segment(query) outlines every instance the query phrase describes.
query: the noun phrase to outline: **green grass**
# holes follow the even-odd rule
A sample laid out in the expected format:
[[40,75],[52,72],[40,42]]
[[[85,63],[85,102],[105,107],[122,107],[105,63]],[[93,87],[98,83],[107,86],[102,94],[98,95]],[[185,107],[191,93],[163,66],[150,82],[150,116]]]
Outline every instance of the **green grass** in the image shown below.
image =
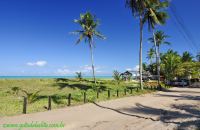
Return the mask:
[[[111,93],[110,99],[120,98],[121,97],[141,94],[150,92],[152,91],[148,89],[141,91],[136,92],[137,89],[133,90],[133,94],[130,94],[130,90],[128,88],[132,87],[133,88],[138,87],[138,84],[133,82],[124,82],[117,86],[115,81],[109,80],[98,79],[98,83],[96,87],[90,80],[91,79],[86,79],[82,81],[78,81],[75,79],[0,79],[0,117],[4,116],[8,116],[17,115],[22,113],[23,103],[23,99],[24,93],[20,91],[18,94],[14,94],[12,90],[13,87],[17,87],[31,93],[38,91],[40,91],[38,95],[38,99],[34,102],[30,104],[28,104],[27,113],[30,113],[42,111],[47,111],[46,107],[48,106],[48,96],[52,96],[52,109],[60,108],[67,106],[67,97],[70,92],[72,94],[72,98],[71,105],[76,105],[83,104],[83,93],[86,92],[87,94],[87,102],[108,100],[108,89]],[[100,91],[98,100],[97,97],[97,89]],[[128,90],[127,95],[124,95],[124,89]],[[119,90],[119,96],[118,98],[115,91]]]

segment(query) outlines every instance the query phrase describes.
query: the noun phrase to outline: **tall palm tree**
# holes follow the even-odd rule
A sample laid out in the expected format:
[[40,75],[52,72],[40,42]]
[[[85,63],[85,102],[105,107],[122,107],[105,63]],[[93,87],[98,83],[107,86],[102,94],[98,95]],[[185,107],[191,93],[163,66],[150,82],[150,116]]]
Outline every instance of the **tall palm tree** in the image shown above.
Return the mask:
[[164,10],[169,6],[169,2],[168,1],[152,0],[147,0],[147,12],[145,14],[144,21],[147,21],[148,25],[148,28],[151,33],[152,31],[154,44],[156,56],[157,70],[158,80],[158,84],[161,90],[160,81],[160,62],[159,64],[160,60],[159,56],[160,54],[158,49],[160,48],[157,48],[156,37],[154,32],[156,24],[157,25],[164,25],[166,22],[167,17],[168,19],[168,15],[166,11]]
[[165,12],[163,12],[163,8],[167,7],[168,5],[168,1],[161,2],[160,0],[126,0],[126,6],[131,9],[133,15],[137,18],[139,18],[140,22],[140,47],[139,58],[139,62],[140,70],[139,68],[140,74],[140,85],[141,89],[143,89],[142,82],[142,49],[143,31],[143,27],[146,22],[148,23],[148,25],[149,29],[153,28],[154,30],[154,26],[157,24],[160,24],[165,23],[165,20],[167,16],[167,13]]
[[150,62],[151,65],[152,63],[152,62],[155,57],[155,50],[153,48],[149,48],[151,49],[147,52],[148,54],[147,53],[147,58]]
[[200,52],[198,52],[198,54],[196,56],[198,62],[200,62]]
[[155,35],[152,37],[148,39],[151,43],[152,43],[157,45],[153,45],[157,48],[157,68],[158,82],[159,86],[160,84],[160,47],[162,44],[166,44],[169,45],[170,43],[165,40],[170,36],[164,34],[164,32],[162,31],[156,31]]
[[143,39],[143,30],[144,22],[143,20],[146,9],[146,5],[145,1],[147,0],[126,0],[126,7],[128,7],[131,11],[134,17],[139,18],[140,34],[140,42],[139,57],[139,65],[140,81],[140,88],[143,89],[142,78],[142,69],[143,71],[142,66],[142,49],[143,43],[142,45]]
[[74,20],[74,22],[79,24],[81,26],[81,30],[77,30],[72,33],[77,34],[79,35],[79,39],[77,40],[76,44],[78,44],[84,39],[86,43],[90,44],[89,45],[91,56],[92,67],[93,79],[96,85],[95,71],[94,66],[93,50],[94,46],[94,37],[100,38],[101,39],[105,39],[105,38],[100,32],[96,30],[99,24],[99,22],[94,15],[93,15],[89,12],[84,13],[86,14],[80,14],[80,19],[76,20]]
[[186,51],[184,52],[183,53],[182,58],[182,62],[191,62],[193,58],[192,54],[190,52]]

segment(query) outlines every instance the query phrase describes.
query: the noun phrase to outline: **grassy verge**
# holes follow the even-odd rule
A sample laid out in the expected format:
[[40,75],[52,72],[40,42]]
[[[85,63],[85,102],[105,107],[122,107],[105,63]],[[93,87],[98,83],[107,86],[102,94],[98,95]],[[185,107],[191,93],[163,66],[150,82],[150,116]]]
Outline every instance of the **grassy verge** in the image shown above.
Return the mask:
[[[47,111],[48,101],[48,96],[52,96],[52,109],[60,108],[62,107],[66,107],[68,102],[67,97],[70,92],[72,96],[71,104],[72,106],[76,105],[83,104],[84,96],[83,96],[86,91],[87,102],[97,101],[103,101],[111,99],[114,99],[122,97],[142,94],[152,92],[156,90],[151,90],[148,84],[149,89],[139,90],[137,91],[138,84],[133,82],[123,82],[118,86],[115,81],[111,80],[105,80],[99,79],[96,87],[89,79],[80,81],[73,79],[0,79],[0,117],[4,116],[8,116],[17,115],[22,113],[23,105],[23,96],[26,96],[23,91],[13,91],[13,87],[16,87],[29,93],[33,93],[39,91],[39,93],[35,96],[35,100],[31,103],[28,104],[27,113],[30,113],[42,111]],[[110,90],[110,98],[108,98],[108,90]],[[97,89],[99,92],[99,98],[97,98]],[[119,91],[119,95],[117,97],[117,90]],[[132,94],[130,88],[133,88]],[[126,88],[126,96],[124,91]]]

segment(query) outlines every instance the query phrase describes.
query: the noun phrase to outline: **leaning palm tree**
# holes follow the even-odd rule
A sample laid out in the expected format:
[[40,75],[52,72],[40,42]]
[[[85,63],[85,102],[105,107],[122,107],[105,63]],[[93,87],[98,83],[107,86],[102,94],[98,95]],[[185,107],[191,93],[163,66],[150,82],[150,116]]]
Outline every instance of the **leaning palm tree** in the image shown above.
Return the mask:
[[148,39],[151,43],[155,44],[156,43],[155,47],[157,48],[157,68],[158,82],[159,86],[160,84],[160,46],[163,44],[171,45],[169,44],[171,43],[166,41],[166,40],[169,36],[164,34],[164,32],[162,31],[157,31],[154,36]]
[[155,29],[154,28],[156,24],[161,24],[165,22],[166,16],[167,18],[166,12],[163,11],[164,8],[168,6],[168,1],[161,2],[160,0],[126,0],[126,6],[130,8],[134,16],[139,18],[140,22],[140,53],[139,57],[140,75],[140,83],[141,89],[143,89],[142,82],[142,49],[143,31],[143,27],[145,23],[148,23],[149,30],[151,28]]
[[156,37],[154,32],[156,24],[157,25],[164,25],[166,22],[167,17],[168,19],[168,15],[166,11],[164,10],[169,6],[169,2],[168,1],[152,0],[147,0],[146,2],[147,12],[146,12],[144,17],[144,21],[147,21],[148,25],[148,28],[151,33],[152,31],[154,42],[155,51],[156,55],[157,71],[158,80],[158,84],[161,90],[160,81],[160,65],[159,61],[160,63],[159,56],[160,54],[158,49],[156,45],[157,45],[156,41]]
[[147,58],[150,62],[151,65],[153,62],[154,57],[155,59],[155,50],[153,48],[149,48],[151,49],[146,53],[148,53],[147,56]]
[[143,71],[142,66],[142,49],[143,43],[142,45],[143,39],[143,32],[144,20],[143,22],[145,12],[146,10],[146,5],[145,1],[147,0],[126,0],[126,8],[127,6],[130,10],[131,8],[131,11],[134,17],[139,18],[140,34],[140,42],[139,57],[139,64],[140,80],[140,88],[143,89],[142,78],[142,69]]
[[78,30],[72,33],[80,35],[79,39],[77,40],[76,44],[78,44],[84,39],[87,44],[88,42],[89,46],[91,55],[92,69],[94,83],[96,84],[95,72],[94,65],[93,51],[94,45],[94,37],[100,38],[101,39],[105,39],[105,38],[100,32],[96,30],[99,24],[99,22],[94,15],[93,15],[89,12],[84,13],[86,14],[80,14],[80,19],[78,20],[74,20],[74,22],[79,24],[81,26],[81,30]]

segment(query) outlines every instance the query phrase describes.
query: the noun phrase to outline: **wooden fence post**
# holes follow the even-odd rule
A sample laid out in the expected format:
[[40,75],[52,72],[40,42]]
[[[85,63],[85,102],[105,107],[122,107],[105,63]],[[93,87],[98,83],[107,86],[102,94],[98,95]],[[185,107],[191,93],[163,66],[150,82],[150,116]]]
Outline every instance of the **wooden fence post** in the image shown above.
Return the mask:
[[84,103],[86,103],[86,92],[84,92]]
[[124,95],[126,95],[126,89],[124,89]]
[[117,97],[119,97],[119,90],[117,90]]
[[27,97],[24,97],[23,108],[23,114],[26,114],[27,112]]
[[140,88],[137,87],[137,93],[139,90],[138,89]]
[[99,90],[97,90],[97,98],[99,98]]
[[133,88],[131,88],[131,95],[133,92]]
[[48,110],[51,110],[51,96],[48,96]]
[[71,104],[71,92],[68,96],[68,106],[72,105]]
[[108,90],[108,98],[110,98],[110,90]]

